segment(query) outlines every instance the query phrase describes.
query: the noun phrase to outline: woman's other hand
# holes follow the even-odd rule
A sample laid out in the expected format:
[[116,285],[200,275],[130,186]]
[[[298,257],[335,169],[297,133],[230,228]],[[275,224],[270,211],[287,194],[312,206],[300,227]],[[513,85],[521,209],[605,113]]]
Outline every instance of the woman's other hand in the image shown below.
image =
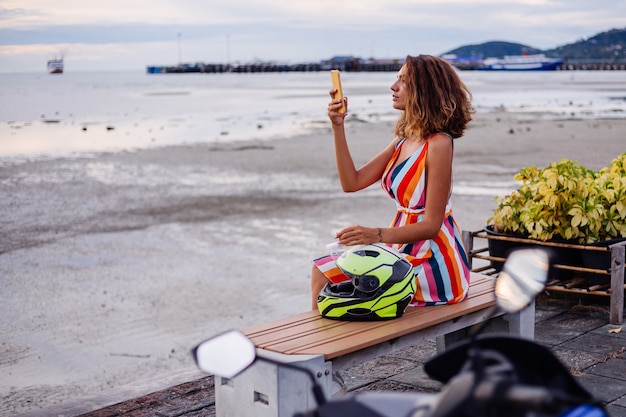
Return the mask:
[[338,239],[338,243],[343,245],[350,246],[365,244],[379,243],[383,241],[381,229],[377,228],[366,227],[358,225],[353,225],[342,230],[336,233],[336,238]]

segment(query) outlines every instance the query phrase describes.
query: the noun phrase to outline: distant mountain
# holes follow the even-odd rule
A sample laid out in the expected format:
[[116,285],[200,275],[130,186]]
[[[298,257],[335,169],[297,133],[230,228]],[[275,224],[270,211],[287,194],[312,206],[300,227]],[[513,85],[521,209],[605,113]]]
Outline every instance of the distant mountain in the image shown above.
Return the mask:
[[613,29],[609,31],[598,34],[590,38],[580,40],[574,43],[561,46],[554,49],[544,51],[547,55],[560,57],[570,59],[600,59],[604,60],[619,59],[623,60],[626,59],[626,28],[622,29]]
[[525,51],[530,54],[541,53],[541,50],[522,44],[500,41],[492,41],[480,44],[463,46],[447,52],[443,55],[452,54],[461,57],[474,57],[479,58],[496,57],[501,58],[507,55],[521,55]]
[[492,41],[475,45],[462,46],[447,52],[443,55],[452,54],[462,57],[474,57],[479,58],[496,57],[501,58],[507,55],[520,55],[525,52],[529,54],[542,53],[549,57],[556,57],[568,59],[592,59],[602,60],[613,59],[626,60],[626,28],[622,29],[614,29],[600,33],[590,38],[580,40],[574,43],[568,44],[547,50],[542,50],[523,44],[499,41]]

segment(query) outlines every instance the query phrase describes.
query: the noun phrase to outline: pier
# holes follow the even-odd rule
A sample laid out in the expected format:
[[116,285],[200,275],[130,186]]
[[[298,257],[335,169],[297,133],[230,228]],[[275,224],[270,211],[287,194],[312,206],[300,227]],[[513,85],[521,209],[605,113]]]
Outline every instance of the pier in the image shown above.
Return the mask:
[[626,61],[624,60],[607,61],[595,60],[575,60],[567,61],[567,60],[557,69],[562,70],[576,71],[581,70],[608,71],[621,71],[626,70]]
[[147,66],[147,74],[192,73],[255,73],[278,72],[312,72],[327,71],[333,69],[337,69],[346,72],[370,72],[399,71],[405,59],[391,59],[387,60],[383,59],[362,60],[358,58],[348,56],[346,57],[336,57],[330,60],[311,63],[298,63],[292,64],[268,62],[241,63],[233,64],[207,64],[203,63],[187,64],[182,64],[175,66]]
[[[312,72],[327,71],[333,69],[338,69],[345,72],[397,72],[401,67],[404,61],[403,59],[373,60],[363,60],[351,57],[339,57],[330,60],[313,63],[301,63],[289,64],[285,63],[263,62],[229,64],[219,63],[208,63],[182,64],[175,66],[148,66],[146,70],[148,74],[208,73],[258,73],[281,72]],[[556,71],[626,71],[626,60],[566,60],[563,64],[557,67]],[[473,62],[473,65],[454,65],[460,70],[475,70],[479,64]]]

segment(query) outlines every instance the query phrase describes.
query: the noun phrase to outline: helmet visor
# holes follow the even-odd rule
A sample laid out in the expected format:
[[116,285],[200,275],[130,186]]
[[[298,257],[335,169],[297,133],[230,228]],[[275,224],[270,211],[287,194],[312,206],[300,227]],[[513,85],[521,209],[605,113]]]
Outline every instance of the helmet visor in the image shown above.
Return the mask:
[[379,279],[375,276],[369,275],[362,275],[356,276],[358,275],[346,274],[350,277],[355,288],[363,292],[368,293],[375,291],[380,288],[380,283]]

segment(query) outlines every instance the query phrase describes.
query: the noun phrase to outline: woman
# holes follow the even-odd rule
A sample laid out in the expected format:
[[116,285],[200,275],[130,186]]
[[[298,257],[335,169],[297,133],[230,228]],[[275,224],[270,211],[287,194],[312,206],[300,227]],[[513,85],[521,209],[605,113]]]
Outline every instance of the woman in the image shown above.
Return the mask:
[[[469,269],[459,230],[453,218],[449,200],[452,190],[453,139],[461,137],[471,117],[471,94],[452,67],[444,60],[434,56],[422,55],[414,57],[408,55],[391,88],[393,107],[402,112],[396,124],[394,140],[371,160],[357,170],[354,164],[347,144],[344,126],[346,113],[340,113],[341,99],[333,99],[328,105],[328,116],[331,121],[334,138],[337,168],[342,188],[345,192],[353,192],[366,188],[382,178],[382,187],[397,203],[397,212],[389,228],[376,228],[354,225],[339,231],[336,235],[339,244],[350,245],[384,243],[404,253],[415,269],[417,290],[413,300],[414,305],[433,305],[459,302],[466,297],[469,284]],[[315,259],[311,281],[313,310],[317,308],[317,295],[328,282],[338,282],[348,279],[336,266],[331,256]],[[334,89],[330,91],[331,98],[336,93]],[[347,97],[343,104],[347,107]]]

